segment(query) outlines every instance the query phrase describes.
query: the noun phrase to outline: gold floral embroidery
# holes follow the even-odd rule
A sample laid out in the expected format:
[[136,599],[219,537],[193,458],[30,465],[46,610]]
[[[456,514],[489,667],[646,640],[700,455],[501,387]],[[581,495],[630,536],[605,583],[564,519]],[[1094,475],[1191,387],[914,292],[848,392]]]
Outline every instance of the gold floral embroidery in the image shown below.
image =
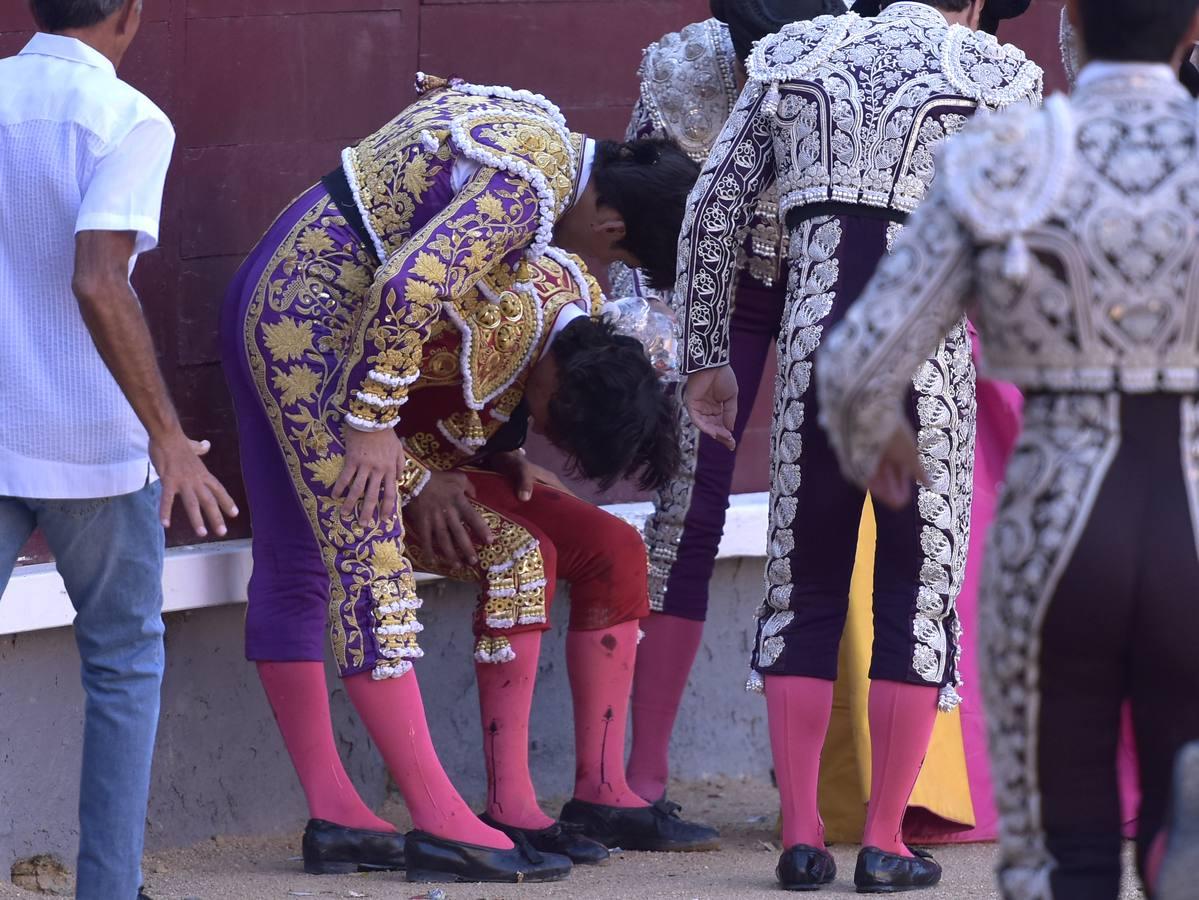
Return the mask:
[[[381,525],[370,529],[340,519],[341,506],[326,493],[341,471],[343,452],[339,436],[342,414],[335,391],[353,318],[363,296],[355,287],[374,270],[369,253],[356,240],[339,243],[329,230],[347,225],[327,196],[321,198],[302,215],[270,259],[250,301],[243,328],[247,360],[329,573],[331,642],[335,660],[342,671],[362,669],[373,641],[377,675],[401,674],[420,653],[415,636],[421,629],[414,616],[419,604],[407,565],[395,556],[400,534]],[[372,611],[370,618],[358,616],[364,599]],[[312,237],[319,230],[326,240]]]
[[285,319],[277,323],[263,325],[264,339],[268,349],[277,360],[287,362],[298,360],[313,350],[313,327],[311,322]]
[[307,401],[312,400],[320,380],[320,374],[314,369],[307,365],[293,366],[287,370],[277,369],[273,379],[274,387],[281,392],[281,402],[287,406],[293,405],[302,400]]
[[483,618],[486,628],[504,630],[520,625],[544,623],[547,617],[546,574],[538,540],[525,528],[480,503],[472,502],[494,536],[493,544],[479,546],[479,563],[470,569],[450,569],[424,548],[410,544],[410,554],[414,567],[420,570],[460,580],[480,582],[482,590]]
[[[453,203],[436,216],[376,273],[375,281],[364,304],[360,329],[352,356],[370,368],[366,375],[358,371],[351,393],[347,367],[345,389],[354,426],[383,428],[399,419],[399,408],[419,370],[426,329],[441,311],[441,301],[467,295],[491,269],[502,269],[501,256],[524,245],[536,228],[537,199],[530,186],[517,178],[497,174],[493,169],[481,169],[456,197]],[[487,195],[497,199],[505,214],[497,219],[483,213],[478,202]],[[395,284],[404,284],[404,304],[397,301]],[[490,251],[482,256],[476,250],[481,241]]]

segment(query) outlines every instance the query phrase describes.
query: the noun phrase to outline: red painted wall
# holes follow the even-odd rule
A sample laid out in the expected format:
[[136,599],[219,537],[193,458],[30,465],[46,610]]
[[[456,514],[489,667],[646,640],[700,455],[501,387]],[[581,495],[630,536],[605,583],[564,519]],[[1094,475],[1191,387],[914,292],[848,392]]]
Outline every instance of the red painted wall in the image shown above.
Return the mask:
[[[417,69],[538,90],[560,105],[573,128],[606,137],[622,135],[637,88],[635,72],[643,47],[664,33],[707,15],[707,0],[146,0],[144,26],[120,73],[158,103],[177,125],[178,141],[166,192],[161,248],[140,260],[135,279],[155,336],[166,375],[191,435],[212,439],[211,467],[239,496],[235,433],[218,360],[217,315],[225,285],[243,256],[286,203],[336,164],[341,148],[378,127],[412,98],[412,76]],[[1023,46],[1046,67],[1051,87],[1062,84],[1057,49],[1058,0],[1035,0],[1032,12],[1002,36]],[[734,481],[738,492],[767,488],[770,371]],[[29,37],[32,21],[24,3],[8,0],[0,6],[0,57],[17,52]],[[189,534],[176,527],[171,536],[174,543],[189,543]],[[626,499],[633,494],[617,487],[607,499]],[[243,519],[234,535],[248,533]]]

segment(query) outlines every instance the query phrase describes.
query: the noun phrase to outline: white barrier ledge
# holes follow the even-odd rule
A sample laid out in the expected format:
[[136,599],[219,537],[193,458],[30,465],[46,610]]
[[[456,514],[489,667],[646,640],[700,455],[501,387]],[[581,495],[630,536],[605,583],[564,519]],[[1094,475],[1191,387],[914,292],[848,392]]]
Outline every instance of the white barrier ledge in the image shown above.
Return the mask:
[[[167,551],[164,569],[164,613],[242,603],[246,602],[246,589],[251,570],[250,539],[174,548]],[[18,567],[14,572],[0,603],[0,634],[11,634],[66,626],[72,623],[74,614],[62,580],[52,563]],[[755,493],[732,496],[717,558],[764,557],[766,549],[768,493]],[[640,529],[653,509],[649,502],[611,504],[604,508]],[[438,581],[438,576],[417,574],[417,582]]]

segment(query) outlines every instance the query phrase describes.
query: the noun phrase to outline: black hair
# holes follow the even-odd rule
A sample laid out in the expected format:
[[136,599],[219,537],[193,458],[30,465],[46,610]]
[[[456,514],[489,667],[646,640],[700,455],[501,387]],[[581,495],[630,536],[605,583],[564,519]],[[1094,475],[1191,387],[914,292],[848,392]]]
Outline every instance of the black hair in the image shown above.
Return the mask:
[[1193,97],[1199,97],[1199,67],[1188,57],[1182,63],[1179,75],[1181,81]]
[[1199,0],[1082,0],[1079,11],[1082,21],[1082,34],[1087,57],[1098,60],[1160,62],[1169,60],[1181,41],[1199,5]]
[[727,25],[735,53],[741,61],[747,59],[755,42],[777,31],[790,22],[805,21],[824,15],[839,15],[845,12],[845,0],[710,0],[710,10],[713,17]]
[[[1001,21],[1018,17],[1028,10],[1032,0],[985,0],[979,23],[980,29],[993,35],[997,33]],[[853,11],[865,17],[877,15],[883,8],[898,0],[858,0],[854,3]],[[917,0],[928,5],[947,12],[961,12],[969,7],[973,0]]]
[[124,4],[125,0],[29,0],[32,13],[40,28],[47,32],[56,33],[68,30],[88,27],[97,24],[117,12]]
[[639,340],[616,332],[610,321],[579,318],[567,325],[550,346],[558,369],[558,385],[549,402],[545,436],[568,457],[571,471],[597,483],[604,490],[623,477],[633,477],[643,491],[664,488],[675,476],[681,460],[677,402],[662,384]]
[[638,139],[621,143],[604,140],[597,141],[592,177],[597,187],[597,203],[615,209],[624,221],[626,236],[617,244],[635,256],[651,287],[666,290],[673,288],[677,269],[677,247],[688,196],[699,174],[699,166],[672,141],[657,139]]

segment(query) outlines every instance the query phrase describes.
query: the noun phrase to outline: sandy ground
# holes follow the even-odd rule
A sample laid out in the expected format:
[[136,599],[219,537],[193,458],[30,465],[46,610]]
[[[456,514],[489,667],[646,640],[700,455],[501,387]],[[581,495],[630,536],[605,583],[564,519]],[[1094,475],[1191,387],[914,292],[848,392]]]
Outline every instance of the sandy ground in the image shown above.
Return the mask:
[[[782,898],[772,875],[779,851],[774,831],[778,800],[772,787],[754,782],[716,781],[675,787],[670,796],[685,804],[687,814],[720,826],[725,841],[722,851],[700,854],[619,853],[605,866],[576,868],[568,880],[547,885],[443,885],[444,900],[518,900],[549,897],[612,900],[619,898],[673,898],[684,900],[704,898]],[[302,873],[298,834],[290,837],[228,838],[218,836],[194,847],[155,854],[146,859],[147,891],[154,900],[285,900],[296,897],[404,900],[429,897],[430,885],[408,885],[402,873],[313,877]],[[942,847],[935,851],[946,872],[941,886],[918,896],[958,900],[1000,900],[991,878],[996,856],[993,844]],[[832,848],[840,871],[838,882],[820,894],[853,894],[852,876],[857,847],[845,845]],[[29,899],[40,896],[0,883],[0,897]],[[394,801],[384,813],[401,828],[407,826],[402,806]],[[1128,886],[1121,900],[1143,897],[1137,888]]]

